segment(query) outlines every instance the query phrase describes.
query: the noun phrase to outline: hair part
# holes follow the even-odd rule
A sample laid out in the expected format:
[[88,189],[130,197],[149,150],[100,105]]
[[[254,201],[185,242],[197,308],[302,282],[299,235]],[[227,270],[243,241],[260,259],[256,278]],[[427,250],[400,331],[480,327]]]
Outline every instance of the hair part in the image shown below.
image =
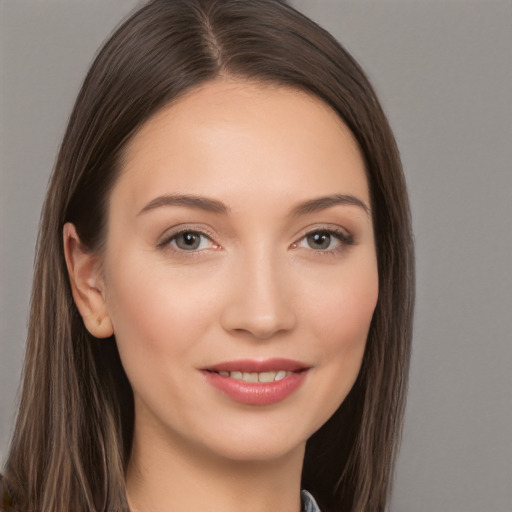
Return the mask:
[[100,251],[105,241],[109,195],[119,173],[126,144],[153,114],[193,89],[221,76],[304,90],[317,96],[332,108],[352,132],[364,157],[371,199],[379,275],[379,298],[370,328],[361,370],[353,389],[330,420],[314,434],[307,444],[302,483],[317,499],[323,511],[382,512],[388,500],[403,417],[410,353],[414,291],[414,260],[409,207],[398,151],[390,128],[376,96],[361,68],[330,34],[281,0],[153,0],[139,10],[117,29],[98,54],[84,82],[68,124],[51,179],[41,219],[35,267],[23,385],[18,415],[6,468],[6,478],[19,509],[28,512],[50,511],[55,512],[129,511],[123,481],[130,453],[133,431],[133,395],[118,354],[114,338],[98,341],[87,332],[73,301],[63,254],[62,229],[65,222],[73,222],[82,242],[92,251]]

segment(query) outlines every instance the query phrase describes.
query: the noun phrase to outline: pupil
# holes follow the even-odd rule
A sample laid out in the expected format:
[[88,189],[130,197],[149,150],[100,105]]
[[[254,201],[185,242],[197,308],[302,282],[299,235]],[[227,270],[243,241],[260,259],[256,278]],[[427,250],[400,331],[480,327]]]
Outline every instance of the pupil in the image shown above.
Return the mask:
[[311,248],[316,249],[327,249],[329,246],[331,241],[331,237],[329,233],[322,232],[324,233],[316,233],[312,235],[308,236],[308,243]]
[[189,233],[184,233],[179,237],[177,238],[176,243],[180,248],[191,250],[189,249],[195,249],[199,246],[200,242],[200,237],[196,233],[188,232]]
[[193,245],[196,241],[196,237],[194,234],[188,233],[184,235],[186,245]]

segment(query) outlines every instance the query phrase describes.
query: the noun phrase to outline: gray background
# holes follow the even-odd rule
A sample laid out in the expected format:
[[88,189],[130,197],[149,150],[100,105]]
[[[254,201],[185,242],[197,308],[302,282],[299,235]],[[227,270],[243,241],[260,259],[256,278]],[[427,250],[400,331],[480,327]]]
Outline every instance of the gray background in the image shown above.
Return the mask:
[[[400,455],[392,508],[394,512],[512,512],[512,231],[510,227],[512,215],[512,1],[355,0],[295,0],[295,5],[331,31],[363,65],[376,87],[397,136],[409,186],[416,235],[418,288],[413,359],[403,446]],[[113,26],[135,5],[135,1],[47,0],[5,0],[1,1],[0,144],[0,459],[5,458],[15,407],[15,399],[22,359],[36,230],[45,187],[71,106],[94,52]]]

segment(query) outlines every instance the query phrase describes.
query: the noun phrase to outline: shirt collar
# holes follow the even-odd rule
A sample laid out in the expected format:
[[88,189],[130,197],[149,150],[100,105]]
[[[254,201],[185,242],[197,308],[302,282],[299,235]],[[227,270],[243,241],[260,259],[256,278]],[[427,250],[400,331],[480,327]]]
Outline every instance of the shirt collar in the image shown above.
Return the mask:
[[315,500],[311,494],[307,491],[302,489],[301,493],[302,503],[302,512],[321,512]]

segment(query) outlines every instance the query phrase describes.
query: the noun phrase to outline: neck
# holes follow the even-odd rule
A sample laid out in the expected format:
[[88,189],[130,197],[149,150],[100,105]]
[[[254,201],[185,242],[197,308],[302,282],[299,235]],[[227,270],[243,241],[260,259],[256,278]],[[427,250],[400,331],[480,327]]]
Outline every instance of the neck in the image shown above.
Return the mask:
[[135,434],[132,452],[126,478],[128,498],[132,512],[173,512],[215,510],[226,512],[233,512],[243,510],[247,512],[267,512],[272,509],[287,512],[298,512],[300,508],[300,487],[302,466],[305,446],[301,446],[292,452],[271,460],[231,460],[197,447],[188,445],[182,440],[168,440],[162,441],[152,436],[139,436]]

